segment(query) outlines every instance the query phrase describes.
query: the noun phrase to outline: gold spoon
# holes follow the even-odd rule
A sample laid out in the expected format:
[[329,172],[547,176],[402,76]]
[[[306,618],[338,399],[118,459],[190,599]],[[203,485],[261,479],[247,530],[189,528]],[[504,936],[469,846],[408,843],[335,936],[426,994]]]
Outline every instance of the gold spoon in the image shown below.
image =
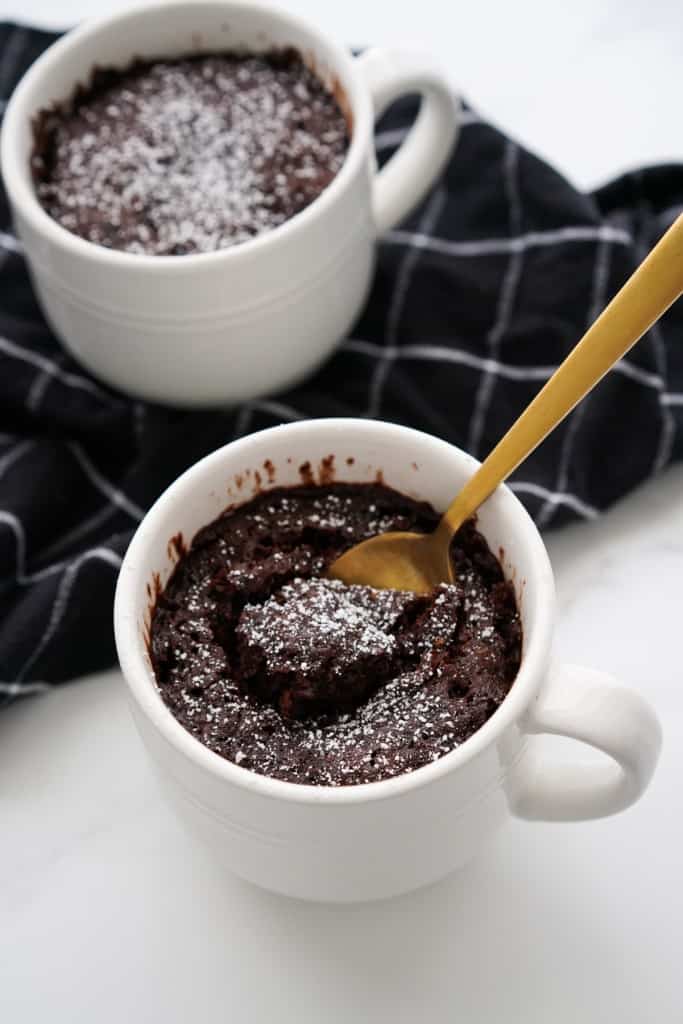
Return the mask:
[[605,309],[453,501],[433,533],[391,532],[373,537],[351,548],[333,563],[327,574],[348,584],[359,584],[425,593],[439,583],[454,581],[449,551],[450,543],[456,531],[601,379],[683,292],[683,218],[681,214]]

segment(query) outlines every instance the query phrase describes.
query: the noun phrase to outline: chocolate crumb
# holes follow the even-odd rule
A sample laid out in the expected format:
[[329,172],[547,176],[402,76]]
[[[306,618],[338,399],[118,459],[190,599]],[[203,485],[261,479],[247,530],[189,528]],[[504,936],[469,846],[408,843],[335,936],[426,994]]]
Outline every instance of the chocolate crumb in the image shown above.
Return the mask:
[[334,454],[330,454],[321,460],[319,471],[319,485],[326,485],[332,483],[335,478],[335,458]]
[[315,486],[316,482],[312,469],[310,461],[306,461],[299,466],[299,474],[303,485],[308,486]]

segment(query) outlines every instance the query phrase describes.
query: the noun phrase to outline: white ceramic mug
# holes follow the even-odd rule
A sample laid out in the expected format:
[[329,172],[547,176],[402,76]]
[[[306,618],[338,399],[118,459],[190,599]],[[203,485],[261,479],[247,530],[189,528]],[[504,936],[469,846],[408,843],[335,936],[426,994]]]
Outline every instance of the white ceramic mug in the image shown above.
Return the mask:
[[[445,80],[422,58],[373,49],[356,58],[305,21],[263,3],[169,0],[86,23],[51,46],[28,71],[11,97],[4,119],[1,149],[2,172],[17,231],[23,242],[40,303],[53,329],[77,359],[111,385],[149,400],[199,406],[237,402],[293,384],[325,359],[356,319],[370,286],[376,237],[397,222],[422,198],[443,167],[457,134],[457,104]],[[94,65],[125,67],[134,57],[157,58],[192,52],[243,49],[258,52],[281,46],[295,46],[340,99],[351,128],[351,143],[343,166],[328,188],[308,207],[282,225],[254,239],[217,252],[179,256],[137,255],[100,247],[65,230],[44,211],[36,197],[30,175],[31,119],[38,110],[69,97],[78,82],[87,82]],[[377,174],[373,144],[373,121],[392,101],[409,92],[422,94],[421,110],[414,127],[387,166]]]
[[[166,708],[156,687],[146,648],[152,580],[165,583],[174,566],[172,537],[181,531],[186,541],[231,503],[251,497],[255,472],[268,460],[275,468],[275,486],[300,483],[299,464],[309,462],[314,467],[332,453],[338,480],[373,480],[380,469],[387,484],[443,508],[478,465],[475,460],[442,440],[401,426],[364,420],[331,419],[291,424],[262,431],[227,445],[190,468],[161,496],[140,525],[123,562],[115,600],[116,644],[137,725],[167,794],[190,829],[203,837],[231,870],[257,884],[292,896],[325,901],[356,901],[390,896],[437,880],[470,859],[510,813],[524,818],[563,821],[596,818],[623,810],[641,796],[655,768],[661,741],[658,721],[644,699],[603,674],[583,667],[551,665],[550,652],[554,619],[554,580],[545,547],[530,517],[508,487],[500,487],[480,510],[479,526],[493,551],[501,550],[506,576],[514,582],[523,623],[523,653],[520,671],[505,701],[483,727],[452,753],[411,773],[384,781],[340,788],[304,786],[264,777],[222,759],[190,735]],[[534,735],[550,732],[579,740],[603,752],[606,757],[583,764],[579,745],[568,761],[557,763],[542,759]]]

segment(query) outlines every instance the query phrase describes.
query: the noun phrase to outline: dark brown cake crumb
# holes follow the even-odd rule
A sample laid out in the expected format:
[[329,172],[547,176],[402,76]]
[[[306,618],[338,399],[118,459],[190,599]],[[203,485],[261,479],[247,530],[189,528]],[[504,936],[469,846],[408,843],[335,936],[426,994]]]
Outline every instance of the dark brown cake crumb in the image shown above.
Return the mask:
[[351,544],[388,529],[432,529],[438,518],[432,508],[378,484],[336,484],[273,490],[224,515],[200,531],[157,600],[152,619],[151,654],[161,695],[181,723],[212,750],[250,770],[294,782],[333,786],[375,781],[411,771],[450,752],[480,727],[503,701],[517,672],[521,654],[521,629],[513,589],[504,579],[500,565],[471,521],[459,531],[452,548],[457,584],[440,586],[427,596],[349,586],[322,578],[326,566]]
[[237,676],[244,689],[277,706],[286,716],[302,718],[309,714],[354,708],[365,694],[389,677],[397,664],[399,644],[394,632],[398,620],[413,595],[390,591],[378,591],[367,587],[347,586],[337,580],[297,578],[276,592],[264,604],[249,604],[243,610],[236,630],[237,648]]
[[164,255],[213,251],[244,241],[281,224],[311,203],[333,179],[343,164],[349,141],[346,121],[336,100],[293,49],[256,56],[226,53],[187,57],[153,62],[137,61],[126,70],[95,69],[90,87],[81,89],[61,108],[40,111],[34,123],[35,143],[31,163],[38,199],[49,214],[66,229],[94,243],[128,252]]

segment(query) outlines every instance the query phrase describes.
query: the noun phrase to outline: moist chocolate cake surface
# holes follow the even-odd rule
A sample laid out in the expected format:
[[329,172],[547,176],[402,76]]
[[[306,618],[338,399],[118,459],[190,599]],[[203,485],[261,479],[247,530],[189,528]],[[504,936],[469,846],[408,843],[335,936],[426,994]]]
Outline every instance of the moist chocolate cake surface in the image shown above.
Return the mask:
[[90,83],[59,108],[40,111],[34,123],[34,145],[31,166],[38,197],[45,210],[63,227],[92,242],[128,252],[167,255],[213,251],[246,240],[283,223],[311,203],[333,179],[341,167],[349,142],[347,124],[337,101],[293,49],[257,56],[223,53],[132,64],[127,70],[95,69]]
[[295,487],[270,490],[218,518],[198,533],[153,606],[149,648],[160,693],[177,719],[203,744],[236,764],[267,776],[299,783],[336,786],[376,781],[411,771],[450,752],[476,731],[503,701],[518,671],[521,653],[521,628],[513,589],[472,521],[466,523],[452,542],[457,584],[439,586],[428,596],[347,585],[322,577],[326,567],[345,549],[367,537],[392,529],[431,530],[439,519],[432,508],[377,483]]

